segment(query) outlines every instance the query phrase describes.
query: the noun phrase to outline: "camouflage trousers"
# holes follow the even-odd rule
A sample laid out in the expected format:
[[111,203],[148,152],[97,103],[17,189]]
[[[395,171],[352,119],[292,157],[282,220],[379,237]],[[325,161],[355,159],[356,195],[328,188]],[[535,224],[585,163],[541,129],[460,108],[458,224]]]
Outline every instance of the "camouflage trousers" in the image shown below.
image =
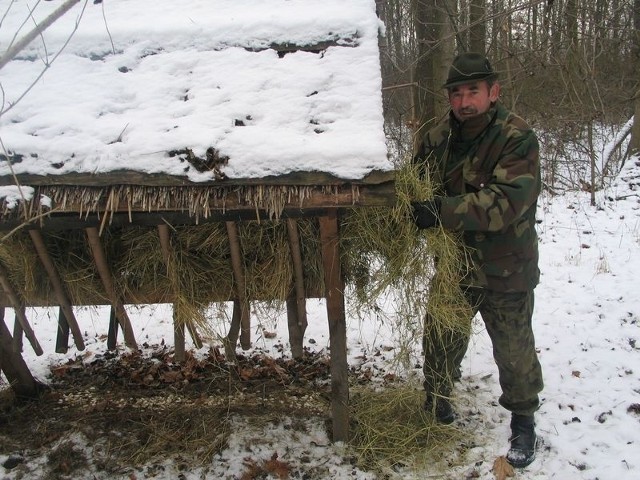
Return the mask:
[[440,396],[450,396],[454,380],[460,379],[460,366],[468,346],[472,319],[479,311],[492,342],[494,359],[499,370],[499,380],[502,390],[499,402],[506,409],[514,413],[525,415],[531,414],[539,408],[539,399],[538,394],[543,388],[542,371],[535,348],[535,341],[532,329],[532,318],[534,303],[534,295],[533,290],[526,292],[504,293],[469,287],[464,293],[471,308],[469,317],[461,320],[461,328],[449,329],[433,328],[434,319],[427,313],[423,338],[425,390],[429,394]]

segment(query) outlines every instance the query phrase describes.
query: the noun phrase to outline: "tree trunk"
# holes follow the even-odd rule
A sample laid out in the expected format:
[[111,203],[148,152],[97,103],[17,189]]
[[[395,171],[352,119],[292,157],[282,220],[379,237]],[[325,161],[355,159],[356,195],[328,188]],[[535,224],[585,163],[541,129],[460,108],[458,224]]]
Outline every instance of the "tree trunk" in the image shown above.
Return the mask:
[[469,51],[477,52],[486,55],[486,50],[485,44],[486,40],[486,9],[485,0],[471,0],[469,7]]
[[[634,105],[634,120],[632,128],[631,138],[629,148],[630,154],[636,154],[640,153],[640,82],[636,82]],[[633,18],[635,30],[634,35],[634,63],[636,75],[636,79],[640,79],[640,0],[634,0],[633,10]]]

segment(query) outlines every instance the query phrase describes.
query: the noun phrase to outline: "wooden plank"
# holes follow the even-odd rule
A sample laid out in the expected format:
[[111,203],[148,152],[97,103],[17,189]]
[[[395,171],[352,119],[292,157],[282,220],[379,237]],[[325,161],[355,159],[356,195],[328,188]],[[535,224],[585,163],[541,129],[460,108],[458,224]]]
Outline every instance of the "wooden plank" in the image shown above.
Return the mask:
[[[32,200],[24,207],[31,211],[50,211],[49,207],[42,207],[38,202],[43,195],[52,200],[51,213],[41,215],[31,222],[41,229],[68,229],[107,225],[122,224],[156,225],[168,221],[171,225],[186,224],[197,224],[207,220],[225,221],[250,219],[313,216],[329,208],[393,206],[396,202],[394,184],[390,182],[377,185],[330,185],[323,187],[295,187],[292,191],[284,190],[272,195],[263,195],[260,185],[254,186],[257,190],[247,193],[252,187],[247,186],[232,188],[192,186],[182,188],[175,192],[167,190],[160,192],[152,187],[114,185],[102,187],[93,187],[44,185],[37,188]],[[24,226],[24,220],[17,210],[0,214],[0,231],[7,231]],[[85,195],[88,188],[95,188],[90,199]],[[120,220],[113,218],[120,214]],[[275,186],[277,192],[281,187]]]
[[94,186],[128,185],[145,186],[156,186],[233,187],[251,185],[304,185],[311,186],[351,184],[358,185],[374,185],[393,181],[395,175],[393,171],[373,170],[362,178],[347,179],[337,177],[327,173],[318,171],[308,172],[293,172],[283,175],[254,178],[239,178],[198,182],[192,182],[185,176],[176,176],[159,173],[148,173],[131,170],[115,170],[98,174],[72,172],[59,175],[49,175],[21,174],[0,176],[0,186],[7,185],[15,185],[17,180],[21,185],[29,186],[46,185]]
[[85,230],[89,245],[91,249],[97,269],[106,293],[115,311],[115,315],[124,333],[125,345],[133,349],[137,349],[137,345],[129,317],[119,296],[115,288],[111,273],[99,236],[98,230],[94,227],[90,227]]
[[39,230],[31,229],[29,234],[35,247],[39,257],[47,273],[60,307],[64,315],[65,321],[73,336],[76,348],[81,351],[85,349],[85,346],[81,332],[73,311],[71,304],[63,286],[62,281],[48,252],[41,233]]
[[291,218],[286,220],[289,241],[294,274],[292,294],[287,299],[287,311],[289,338],[293,358],[301,358],[304,352],[303,347],[304,335],[307,327],[306,300],[306,295],[304,283],[303,261],[302,256],[299,234],[296,220]]
[[24,305],[15,291],[9,279],[9,276],[3,265],[0,264],[0,284],[3,290],[15,312],[17,322],[30,343],[35,353],[39,356],[43,354],[43,351],[34,333],[26,316]]
[[35,380],[24,360],[19,352],[14,351],[13,346],[13,340],[11,334],[4,321],[5,313],[5,309],[0,307],[0,367],[16,396],[23,398],[32,398],[38,395],[44,387]]
[[346,319],[344,299],[344,284],[341,273],[339,250],[339,236],[337,210],[330,210],[327,215],[319,218],[322,255],[326,294],[326,305],[328,318],[330,341],[331,401],[333,436],[333,441],[349,441],[349,413],[348,409],[349,401],[348,370],[346,332]]
[[250,307],[249,300],[246,295],[245,284],[245,275],[242,260],[242,256],[236,222],[226,222],[227,232],[230,244],[230,250],[232,266],[236,289],[235,293],[239,302],[240,328],[240,343],[243,349],[248,350],[251,346],[250,317]]

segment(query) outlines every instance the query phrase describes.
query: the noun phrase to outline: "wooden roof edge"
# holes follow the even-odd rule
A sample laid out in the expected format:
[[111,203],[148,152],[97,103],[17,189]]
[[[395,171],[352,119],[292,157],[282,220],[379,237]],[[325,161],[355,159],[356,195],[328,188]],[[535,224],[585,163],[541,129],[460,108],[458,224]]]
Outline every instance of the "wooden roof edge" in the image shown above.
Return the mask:
[[6,186],[19,184],[26,186],[39,186],[43,185],[54,186],[110,186],[114,185],[165,186],[183,187],[187,186],[198,187],[230,187],[256,185],[318,186],[327,185],[373,185],[392,182],[394,178],[394,170],[373,170],[361,178],[343,178],[324,172],[317,171],[311,172],[292,172],[284,175],[255,178],[229,178],[200,182],[190,181],[186,176],[178,176],[159,173],[150,173],[127,170],[118,170],[99,174],[89,173],[71,173],[56,175],[19,174],[15,176],[8,175],[0,176],[0,186]]

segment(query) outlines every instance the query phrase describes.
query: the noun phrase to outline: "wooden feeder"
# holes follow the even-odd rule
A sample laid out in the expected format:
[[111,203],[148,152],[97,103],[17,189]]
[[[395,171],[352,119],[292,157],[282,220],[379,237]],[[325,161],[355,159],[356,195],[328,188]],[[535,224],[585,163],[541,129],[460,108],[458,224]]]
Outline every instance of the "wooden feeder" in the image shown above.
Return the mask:
[[[318,69],[318,90],[294,93],[287,101],[299,100],[311,110],[338,109],[345,118],[325,119],[310,112],[303,120],[315,140],[293,150],[287,141],[305,143],[308,133],[300,133],[300,119],[292,119],[294,134],[283,130],[273,139],[261,108],[265,87],[255,86],[256,92],[242,92],[256,101],[254,110],[231,114],[227,104],[234,98],[216,103],[216,91],[230,88],[224,79],[210,77],[228,45],[211,33],[241,28],[243,18],[212,14],[215,2],[187,1],[178,10],[168,0],[113,7],[109,24],[112,39],[127,31],[128,8],[152,8],[164,12],[164,19],[172,18],[171,30],[185,35],[177,40],[161,30],[169,24],[155,23],[160,31],[143,30],[137,34],[144,45],[133,43],[111,53],[104,38],[89,51],[82,41],[103,22],[100,6],[87,6],[77,32],[79,47],[71,43],[46,75],[54,77],[47,87],[30,92],[15,108],[4,108],[0,123],[5,149],[0,162],[0,232],[5,247],[15,241],[22,248],[9,256],[35,260],[39,287],[7,261],[0,261],[0,367],[18,395],[37,394],[38,386],[20,354],[23,335],[38,356],[43,352],[24,310],[28,306],[58,306],[59,324],[56,351],[67,352],[70,336],[77,350],[86,348],[72,307],[82,305],[110,305],[108,348],[115,348],[119,328],[128,347],[138,348],[134,329],[124,305],[179,302],[179,288],[167,280],[178,251],[176,232],[182,228],[201,229],[213,226],[226,234],[219,259],[226,275],[209,279],[211,297],[199,298],[198,302],[233,301],[233,316],[226,340],[227,355],[233,355],[238,341],[243,349],[250,348],[250,302],[269,298],[252,298],[245,285],[256,280],[247,268],[247,257],[259,254],[242,245],[238,230],[260,222],[277,222],[286,233],[290,280],[282,299],[286,302],[290,344],[294,358],[303,354],[307,298],[325,298],[330,338],[333,438],[337,441],[348,440],[348,398],[344,285],[339,250],[341,212],[346,209],[391,206],[395,201],[392,169],[386,160],[380,103],[377,22],[371,1],[355,0],[350,7],[337,0],[316,2],[324,35],[311,44],[303,42],[308,25],[288,29],[289,41],[247,38],[240,53],[257,68],[272,62],[276,76],[272,81],[294,88],[297,74],[309,73],[281,63],[302,52],[299,69]],[[31,144],[21,128],[26,109],[38,104],[54,111],[66,102],[116,104],[118,99],[98,98],[82,91],[94,69],[111,69],[110,79],[126,88],[126,97],[144,96],[147,91],[135,91],[150,70],[157,85],[180,84],[181,102],[150,112],[160,125],[176,125],[169,130],[150,131],[132,120],[145,105],[116,108],[113,113],[88,108],[99,124],[107,114],[121,117],[105,126],[127,125],[111,139],[105,134],[98,138],[85,119],[75,124],[77,150],[52,147],[34,131]],[[114,266],[118,242],[134,228],[154,232],[163,261],[151,283],[131,282],[126,272]],[[60,265],[57,239],[80,241],[91,293],[74,293]],[[322,275],[320,284],[308,281],[299,227],[302,221],[316,227]],[[334,94],[330,80],[343,90],[370,82],[365,98],[374,108],[359,109],[350,104],[326,106],[322,99]],[[187,331],[196,348],[203,345],[196,326],[178,315],[174,307],[175,356],[184,360]],[[25,72],[18,73],[38,48],[31,46],[6,65],[6,92],[24,80]],[[355,156],[349,144],[327,154],[327,146],[344,143],[345,134],[365,136],[372,149]],[[88,58],[94,53],[99,57],[87,61],[86,78],[67,79],[64,64]],[[233,142],[244,135],[264,137],[264,147],[242,152]],[[184,72],[162,70],[173,56],[196,45],[198,52],[183,56]],[[294,20],[298,3],[271,2],[276,14]],[[345,50],[360,63],[347,72],[331,71],[346,64],[334,60]],[[208,145],[193,131],[209,128],[222,134]],[[64,43],[64,27],[58,20],[52,28],[51,44]],[[279,156],[292,156],[290,168],[271,169],[270,160]],[[79,92],[66,93],[50,86],[77,80]],[[4,323],[5,307],[11,307],[16,315],[12,334]],[[147,141],[152,134],[158,148],[147,153],[137,142]],[[344,27],[344,16],[359,20],[351,27]],[[260,12],[246,12],[250,21],[260,18]],[[10,15],[5,22],[10,27],[19,17]],[[185,103],[189,112],[174,118]],[[251,76],[251,65],[237,74]],[[343,124],[340,131],[332,130],[334,122]],[[150,156],[158,169],[149,171]],[[340,171],[340,164],[348,165],[347,174]],[[100,168],[109,157],[109,168]],[[220,116],[226,127],[219,129]],[[203,126],[209,117],[217,119]]]

